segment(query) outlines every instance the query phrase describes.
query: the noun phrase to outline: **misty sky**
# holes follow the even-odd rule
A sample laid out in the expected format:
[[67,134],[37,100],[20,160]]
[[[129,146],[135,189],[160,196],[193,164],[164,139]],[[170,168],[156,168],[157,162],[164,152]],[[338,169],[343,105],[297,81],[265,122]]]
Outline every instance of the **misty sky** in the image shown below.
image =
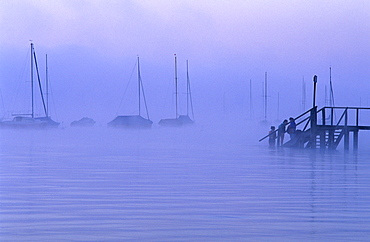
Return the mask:
[[[49,56],[49,73],[53,96],[52,108],[59,121],[70,122],[86,116],[91,117],[103,123],[111,121],[117,114],[128,114],[136,111],[135,102],[123,96],[126,86],[128,94],[136,94],[135,84],[136,72],[131,77],[132,88],[128,83],[138,55],[140,56],[141,72],[151,118],[154,122],[174,115],[174,109],[171,105],[174,75],[174,54],[177,54],[181,109],[184,113],[184,98],[186,75],[186,60],[189,60],[189,71],[196,118],[202,119],[219,114],[239,114],[248,119],[250,110],[250,91],[253,98],[253,112],[256,119],[263,118],[262,84],[264,80],[264,73],[268,72],[268,117],[274,120],[298,115],[302,110],[302,81],[306,82],[307,110],[312,104],[312,76],[318,75],[318,106],[325,106],[325,86],[329,87],[329,68],[332,67],[332,77],[336,106],[370,106],[370,0],[340,0],[332,1],[314,0],[254,1],[242,0],[220,1],[159,1],[155,0],[141,1],[117,1],[95,0],[83,1],[61,0],[0,0],[0,85],[2,97],[1,116],[10,110],[20,82],[27,83],[30,74],[21,74],[28,60],[30,39],[34,42],[43,80],[45,67],[45,53]],[[278,94],[280,111],[277,115]]]

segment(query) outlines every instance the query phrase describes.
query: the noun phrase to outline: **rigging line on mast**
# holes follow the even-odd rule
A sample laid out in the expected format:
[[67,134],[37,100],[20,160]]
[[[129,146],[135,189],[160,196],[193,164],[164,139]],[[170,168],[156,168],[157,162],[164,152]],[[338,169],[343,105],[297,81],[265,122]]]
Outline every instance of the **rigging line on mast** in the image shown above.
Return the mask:
[[[55,110],[53,112],[54,115],[52,116],[55,116],[56,120],[59,120],[56,110],[57,110],[56,108],[55,101],[53,93],[53,89],[52,84],[50,81],[49,84],[48,84],[51,96],[52,104],[53,109],[51,110]],[[48,112],[49,114],[49,111]]]
[[[330,100],[330,105],[333,107],[335,107],[334,99],[334,95],[333,91],[332,80],[331,67],[330,65],[329,71],[330,91],[330,96],[329,94]],[[335,115],[336,117],[336,112],[333,112],[333,120],[336,120]]]
[[49,115],[49,89],[48,91],[49,87],[48,72],[48,62],[47,53],[46,56],[46,111],[47,109],[46,113],[46,117],[50,116]]
[[[187,86],[190,104],[191,109],[192,113],[193,120],[194,118],[195,120],[194,115],[193,104],[192,100],[192,96],[190,83],[190,79],[188,69],[188,59],[187,61]],[[187,109],[188,111],[188,108]]]
[[[162,100],[162,107],[167,107],[163,109],[165,110],[171,110],[173,106],[173,93],[170,91],[172,86],[172,79],[168,78],[166,78],[166,84],[167,82],[165,94],[163,99]],[[167,111],[166,113],[168,113]]]
[[135,61],[135,64],[133,68],[128,82],[124,90],[124,92],[121,98],[120,103],[116,112],[117,116],[122,104],[125,97],[130,83],[133,75],[135,71],[137,63],[137,61]]
[[42,101],[45,114],[46,116],[47,112],[46,106],[45,104],[44,95],[42,89],[40,77],[38,67],[36,56],[36,53],[34,52],[35,65],[36,69],[37,76],[38,80],[39,88]]
[[[26,71],[27,66],[30,56],[29,57],[30,52],[28,51],[27,50],[27,54],[24,61],[23,67],[20,72],[17,80],[17,84],[16,91],[15,95],[13,95],[11,101],[10,110],[14,111],[16,106],[16,103],[20,94],[20,90],[22,85],[22,80],[24,75]],[[30,81],[29,80],[28,78],[26,82]],[[23,103],[21,106],[24,105]]]
[[138,79],[139,91],[138,89],[139,93],[139,116],[140,114],[140,104],[141,98],[140,91],[142,91],[144,103],[146,111],[147,116],[148,120],[149,118],[150,120],[149,115],[146,99],[146,98],[143,85],[141,76],[139,60],[139,56],[138,59],[138,63],[137,61],[138,65]]
[[[57,110],[56,108],[54,96],[52,87],[52,83],[50,82],[49,73],[48,64],[46,65],[47,67],[46,84],[46,95],[47,99],[46,103],[47,105],[47,109],[48,117],[51,116],[50,107],[50,99],[51,97],[52,105],[52,110],[54,110],[53,113],[57,121],[58,120],[59,120],[56,110]],[[48,63],[47,58],[47,54],[46,56],[46,60]]]
[[143,94],[143,96],[146,112],[148,120],[149,118],[150,120],[149,115],[148,109],[147,105],[146,98],[143,85],[142,82],[142,80],[140,76],[141,90]]

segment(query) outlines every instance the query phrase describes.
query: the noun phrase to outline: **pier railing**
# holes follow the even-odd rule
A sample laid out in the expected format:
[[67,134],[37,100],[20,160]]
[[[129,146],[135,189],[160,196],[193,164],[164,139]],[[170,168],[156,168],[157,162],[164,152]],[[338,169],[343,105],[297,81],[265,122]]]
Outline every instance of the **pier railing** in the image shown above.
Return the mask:
[[[301,147],[314,148],[318,146],[322,148],[336,149],[343,136],[344,138],[344,148],[349,150],[349,133],[353,132],[353,141],[354,149],[357,149],[358,145],[358,134],[359,130],[370,130],[370,108],[364,107],[324,107],[318,110],[317,111],[317,106],[308,110],[295,118],[297,129],[299,134],[296,138],[285,143],[284,146],[296,146]],[[258,141],[266,139],[269,135],[265,136]]]
[[[321,119],[318,121],[321,121],[321,125],[339,126],[342,125],[362,127],[370,126],[370,108],[362,107],[324,107],[317,111],[318,114],[321,113]],[[336,121],[336,117],[338,117],[337,119]],[[320,125],[320,123],[317,124]]]

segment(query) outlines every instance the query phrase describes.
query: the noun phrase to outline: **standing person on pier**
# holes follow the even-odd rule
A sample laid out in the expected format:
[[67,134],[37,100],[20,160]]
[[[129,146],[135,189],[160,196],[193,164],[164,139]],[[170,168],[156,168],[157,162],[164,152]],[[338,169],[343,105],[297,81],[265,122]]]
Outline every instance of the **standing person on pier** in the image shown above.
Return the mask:
[[275,126],[271,126],[271,130],[269,132],[269,147],[271,148],[275,148],[275,143],[276,137]]
[[293,139],[295,137],[296,129],[296,124],[294,118],[290,117],[289,120],[289,126],[287,128],[287,132],[290,136],[290,139]]
[[284,120],[283,123],[281,123],[278,127],[278,136],[277,145],[278,147],[282,145],[283,145],[284,137],[286,131],[285,127],[288,123],[288,121],[286,120]]

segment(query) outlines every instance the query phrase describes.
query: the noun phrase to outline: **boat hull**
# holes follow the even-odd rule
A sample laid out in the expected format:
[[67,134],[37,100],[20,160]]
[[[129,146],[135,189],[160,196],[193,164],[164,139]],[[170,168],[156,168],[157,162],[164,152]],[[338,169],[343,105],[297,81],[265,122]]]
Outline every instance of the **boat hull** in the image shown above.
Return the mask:
[[185,125],[195,124],[194,123],[194,121],[187,115],[180,115],[178,119],[182,121],[181,122]]
[[191,118],[187,115],[181,115],[177,118],[175,118],[161,119],[158,124],[165,127],[180,127],[190,125],[194,123],[194,121],[190,119]]
[[143,128],[143,129],[147,128],[151,128],[153,123],[151,120],[143,118],[142,116],[138,115],[129,115],[125,116],[118,116],[113,120],[107,124],[109,126],[107,127],[120,128],[128,128],[139,129]]
[[47,117],[41,117],[37,118],[25,117],[18,116],[13,119],[14,120],[6,121],[2,121],[0,122],[0,126],[1,128],[22,129],[39,129],[52,128],[56,128],[58,127],[60,123],[53,121],[51,118]]
[[72,127],[91,127],[95,125],[95,121],[94,120],[90,118],[85,117],[77,121],[73,121],[70,125]]
[[184,123],[178,118],[170,119],[171,118],[167,119],[161,119],[158,124],[165,127],[182,127]]

